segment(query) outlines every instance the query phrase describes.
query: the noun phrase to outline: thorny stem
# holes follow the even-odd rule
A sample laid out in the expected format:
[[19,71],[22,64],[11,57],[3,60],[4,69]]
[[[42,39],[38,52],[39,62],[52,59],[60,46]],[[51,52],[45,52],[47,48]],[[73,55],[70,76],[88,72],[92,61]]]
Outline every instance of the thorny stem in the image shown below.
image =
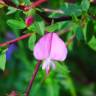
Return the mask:
[[42,61],[38,61],[37,63],[34,71],[31,79],[29,83],[28,87],[26,91],[25,96],[29,96],[33,83],[34,80],[38,72],[41,62]]
[[15,43],[26,38],[27,38],[33,34],[29,33],[24,35],[23,35],[13,40],[8,41],[0,44],[0,48],[1,47],[14,43]]

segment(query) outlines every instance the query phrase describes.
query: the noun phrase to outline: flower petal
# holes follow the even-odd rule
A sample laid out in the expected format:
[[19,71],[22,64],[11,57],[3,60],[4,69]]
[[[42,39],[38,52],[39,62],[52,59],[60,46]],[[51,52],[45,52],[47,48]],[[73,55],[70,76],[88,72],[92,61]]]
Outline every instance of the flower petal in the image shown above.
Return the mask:
[[52,33],[48,33],[42,37],[37,43],[34,48],[34,54],[35,58],[39,60],[43,60],[48,58],[50,53],[50,49],[51,43],[50,44],[51,41]]
[[53,33],[52,42],[51,47],[50,58],[53,60],[64,61],[66,59],[67,55],[67,48],[63,40],[59,38],[59,36],[55,33]]
[[50,64],[51,60],[50,62],[46,60],[45,60],[42,65],[42,69],[45,70],[46,70],[46,74],[47,74],[51,71],[50,70],[51,64],[50,66],[51,62]]
[[63,40],[59,38],[59,36],[55,33],[49,33],[45,35],[37,42],[37,43],[34,49],[34,54],[35,58],[39,60],[43,60],[49,58],[49,57],[53,60],[64,61],[66,59],[67,55],[67,48]]

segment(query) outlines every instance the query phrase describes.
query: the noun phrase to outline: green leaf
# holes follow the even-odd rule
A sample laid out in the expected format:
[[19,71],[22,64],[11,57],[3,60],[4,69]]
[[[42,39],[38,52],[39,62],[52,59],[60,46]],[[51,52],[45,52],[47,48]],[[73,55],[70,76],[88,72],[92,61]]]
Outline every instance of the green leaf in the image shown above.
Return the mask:
[[77,40],[84,40],[83,31],[81,27],[82,26],[78,26],[75,31],[76,31],[76,34]]
[[3,51],[0,55],[0,69],[4,71],[6,62],[6,53],[4,52]]
[[96,51],[96,37],[94,35],[88,43],[89,47]]
[[69,71],[66,65],[62,63],[64,65],[60,65],[62,64],[56,62],[56,66],[59,73],[59,75],[60,73],[63,78],[64,79],[60,79],[60,82],[63,86],[64,84],[64,86],[68,91],[69,89],[69,91],[71,95],[69,96],[76,96],[76,93],[75,88],[73,82],[73,81],[70,76],[69,73]]
[[18,29],[24,29],[26,26],[24,21],[23,20],[19,20],[9,19],[7,22],[7,23],[11,28]]
[[34,22],[32,25],[28,27],[28,30],[31,32],[37,32],[36,26]]
[[90,6],[90,0],[82,0],[81,5],[82,11],[83,11],[87,12]]
[[18,7],[19,3],[19,0],[12,0],[12,2],[16,4]]
[[66,27],[68,27],[68,22],[58,22],[60,23],[56,23],[46,27],[46,29],[48,32],[52,32],[61,30],[65,28]]
[[36,38],[36,34],[31,34],[33,35],[29,38],[28,45],[29,49],[32,50],[33,50],[35,44]]
[[37,16],[35,24],[36,32],[41,35],[44,35],[45,29],[45,23],[41,17],[39,16]]
[[24,0],[24,2],[26,5],[30,4],[30,0]]
[[80,16],[82,11],[79,5],[75,4],[71,4],[65,3],[63,6],[62,5],[60,9],[64,11],[65,15],[71,16],[75,15],[76,16]]
[[88,20],[86,32],[85,37],[86,35],[86,41],[89,42],[93,36],[94,34],[94,24],[92,20],[90,20],[89,22]]
[[9,15],[16,12],[17,11],[16,8],[10,7],[8,7],[8,10],[7,15]]
[[41,22],[35,23],[35,28],[37,29],[37,33],[41,35],[44,35],[45,30],[45,26],[43,21],[39,21]]
[[[53,82],[50,83],[52,84],[48,84],[47,87],[47,95],[45,96],[59,96],[59,88],[60,90],[58,83],[57,85],[54,81],[54,85]],[[55,92],[54,90],[55,88]]]
[[[64,77],[67,77],[69,73],[69,71],[66,65],[65,64],[61,64],[57,62],[56,63],[56,67],[57,69],[56,70],[64,75]],[[63,66],[63,67],[62,68],[62,66]]]
[[83,29],[80,25],[79,23],[74,23],[72,29],[72,30],[76,35],[77,40],[80,40],[78,41],[83,40],[84,40],[84,36]]
[[89,20],[85,27],[83,31],[84,37],[84,39],[88,45],[92,50],[96,51],[96,41],[95,30],[94,26],[95,28],[95,23],[94,22],[90,20],[90,22]]
[[56,23],[51,25],[47,27],[46,26],[46,30],[49,32],[52,32],[58,29],[58,23]]
[[3,8],[5,6],[1,4],[0,3],[0,8]]
[[72,96],[78,96],[76,94],[76,90],[74,86],[72,78],[70,76],[67,78],[66,79],[64,83],[64,87],[65,86],[68,91],[69,89],[69,91],[71,95]]

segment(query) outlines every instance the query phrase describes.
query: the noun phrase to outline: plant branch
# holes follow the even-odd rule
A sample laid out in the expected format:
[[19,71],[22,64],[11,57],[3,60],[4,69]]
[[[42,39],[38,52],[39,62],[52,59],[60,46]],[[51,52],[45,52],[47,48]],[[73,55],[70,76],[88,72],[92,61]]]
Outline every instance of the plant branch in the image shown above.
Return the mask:
[[[10,0],[3,0],[5,3],[6,4],[10,6],[21,10],[26,11],[30,10],[30,9],[38,6],[43,3],[47,1],[48,0],[38,0],[30,5],[29,6],[21,5],[17,6]],[[35,12],[42,17],[47,23],[51,24],[52,20],[55,22],[65,21],[70,20],[72,20],[72,17],[70,16],[64,16],[57,18],[49,18],[49,17],[45,15],[45,13],[37,11]],[[79,18],[79,17],[78,16],[78,18]],[[80,16],[80,18],[81,18],[81,17]]]
[[29,83],[28,87],[26,91],[25,96],[29,96],[33,83],[36,76],[38,72],[41,62],[42,61],[38,61],[36,65],[35,69],[33,73],[32,78]]
[[43,3],[47,1],[48,0],[38,0],[35,2],[34,2],[27,6],[23,5],[15,6],[17,5],[13,3],[12,0],[3,0],[3,2],[9,6],[11,6],[18,9],[25,11],[27,11],[31,9],[32,8],[34,8],[41,5]]
[[72,43],[76,36],[76,34],[73,34],[70,38],[66,43],[66,46],[70,45]]
[[45,12],[49,13],[53,13],[64,14],[64,11],[60,10],[56,10],[47,8],[42,8]]
[[[48,0],[37,0],[37,1],[32,3],[32,4],[27,6],[23,5],[16,6],[12,1],[13,0],[1,0],[6,3],[4,4],[6,4],[13,7],[21,10],[26,11],[31,10],[29,9],[34,8],[40,6],[40,4],[41,4],[47,1]],[[55,22],[65,21],[72,20],[72,16],[64,16],[56,18],[49,18],[47,15],[46,17],[46,9],[45,12],[41,12],[37,11],[35,12],[42,17],[48,24],[52,24],[51,23],[53,20],[55,24]],[[96,4],[96,0],[91,0],[93,1],[90,0],[91,4]],[[81,19],[81,16],[78,16],[80,17],[76,17],[79,19]],[[53,10],[47,10],[48,11],[55,11]],[[89,16],[92,17],[94,16]],[[75,1],[74,3],[76,3]],[[58,12],[58,11],[57,10],[57,12]],[[60,12],[61,12],[61,11],[60,10]],[[94,18],[93,17],[93,19],[94,19]]]
[[[53,21],[55,22],[53,23],[63,21],[68,21],[72,20],[72,17],[70,16],[63,16],[56,18],[50,18],[47,16],[46,15],[46,14],[42,12],[42,13],[38,11],[35,12],[40,15],[47,23],[51,24],[52,20]],[[82,16],[78,17],[78,18],[82,18],[80,17]]]
[[15,43],[26,38],[27,38],[33,34],[29,33],[24,35],[23,35],[13,40],[8,41],[3,43],[0,43],[0,47],[2,47],[10,44]]

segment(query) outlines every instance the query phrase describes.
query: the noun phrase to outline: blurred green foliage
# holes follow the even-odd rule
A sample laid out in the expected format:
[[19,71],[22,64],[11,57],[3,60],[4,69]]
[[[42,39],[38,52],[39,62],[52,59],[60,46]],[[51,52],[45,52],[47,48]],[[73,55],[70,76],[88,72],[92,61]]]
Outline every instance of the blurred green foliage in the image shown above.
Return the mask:
[[[47,0],[49,1],[45,3],[40,6],[40,7],[32,9],[27,12],[25,12],[21,10],[17,10],[17,9],[10,6],[6,7],[1,7],[0,10],[0,42],[4,42],[10,40],[10,39],[6,37],[6,33],[10,32],[16,36],[14,37],[18,37],[25,33],[31,33],[35,34],[33,35],[28,39],[23,40],[17,43],[16,42],[17,50],[12,53],[12,55],[11,60],[6,60],[6,51],[8,50],[8,46],[2,47],[0,47],[0,96],[6,96],[14,90],[15,91],[21,96],[24,96],[24,93],[32,76],[35,66],[37,62],[35,58],[33,56],[33,49],[35,44],[44,33],[45,31],[50,32],[56,32],[61,33],[60,37],[66,42],[69,44],[68,47],[68,55],[67,59],[63,62],[55,62],[56,64],[56,70],[51,70],[50,74],[47,77],[45,71],[42,70],[41,65],[37,76],[38,77],[36,77],[31,91],[30,96],[95,96],[96,94],[96,20],[96,5],[90,4],[90,0],[78,0],[74,3],[69,3],[73,1],[71,0]],[[55,10],[60,10],[64,12],[63,14],[57,13],[55,11],[48,13],[41,13],[51,18],[57,18],[63,16],[72,16],[72,20],[57,22],[55,24],[54,19],[51,25],[50,25],[45,22],[43,18],[36,13],[36,10],[39,10],[40,12],[45,11],[41,8],[47,8]],[[26,28],[25,19],[25,18],[30,15],[31,15],[35,18],[35,22],[22,33],[21,30],[25,28]],[[21,4],[29,5],[32,0],[12,0],[16,5],[17,7],[20,3]],[[74,40],[69,41],[71,40],[70,39],[74,34],[75,36]],[[65,28],[69,30],[66,32]],[[72,43],[68,43],[68,41],[70,42]]]

